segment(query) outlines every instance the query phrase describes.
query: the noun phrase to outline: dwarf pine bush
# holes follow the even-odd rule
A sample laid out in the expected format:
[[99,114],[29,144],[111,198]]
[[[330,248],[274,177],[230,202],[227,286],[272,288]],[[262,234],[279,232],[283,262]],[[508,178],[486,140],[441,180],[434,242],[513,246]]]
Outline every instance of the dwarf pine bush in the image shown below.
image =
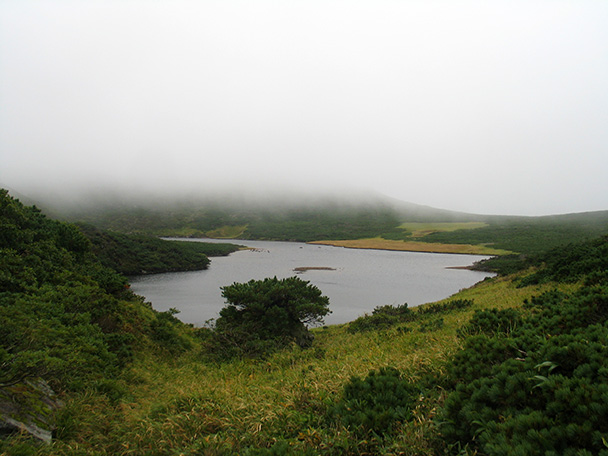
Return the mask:
[[402,378],[401,374],[396,368],[387,367],[376,370],[372,370],[365,379],[355,376],[345,385],[342,399],[333,409],[331,413],[340,423],[356,432],[363,433],[372,432],[378,435],[383,435],[389,433],[396,422],[410,419],[412,405],[419,395],[418,387]]
[[448,442],[467,444],[488,455],[587,455],[608,455],[608,344],[608,287],[587,288],[571,296],[560,293],[547,293],[528,302],[527,316],[513,309],[476,313],[463,334],[471,334],[464,340],[464,348],[453,359],[447,370],[455,390],[445,400],[441,430]]

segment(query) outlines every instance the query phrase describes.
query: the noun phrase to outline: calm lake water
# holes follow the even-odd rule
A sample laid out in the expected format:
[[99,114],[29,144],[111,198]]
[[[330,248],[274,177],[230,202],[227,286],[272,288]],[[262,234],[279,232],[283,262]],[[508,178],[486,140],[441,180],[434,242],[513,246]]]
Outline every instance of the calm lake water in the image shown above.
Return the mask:
[[[325,319],[325,324],[339,324],[351,321],[381,305],[396,305],[407,303],[410,307],[443,299],[492,275],[484,272],[448,268],[468,265],[488,257],[473,255],[437,254],[355,249],[288,242],[233,240],[229,242],[247,246],[253,249],[236,252],[226,257],[212,257],[209,269],[200,271],[160,274],[132,277],[131,284],[134,292],[143,296],[160,312],[174,307],[180,311],[179,317],[182,321],[200,326],[210,319],[216,318],[225,304],[220,287],[230,285],[235,282],[246,282],[271,277],[285,278],[295,275],[316,285],[330,300],[331,313]],[[298,273],[295,268],[333,268],[330,270],[309,270]],[[227,242],[208,239],[189,240],[189,242]]]

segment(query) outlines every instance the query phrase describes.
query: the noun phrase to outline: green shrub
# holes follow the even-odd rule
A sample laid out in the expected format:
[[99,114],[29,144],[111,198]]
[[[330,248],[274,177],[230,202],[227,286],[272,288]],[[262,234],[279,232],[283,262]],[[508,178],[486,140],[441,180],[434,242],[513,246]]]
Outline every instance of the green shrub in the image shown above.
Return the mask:
[[172,354],[176,355],[192,348],[192,344],[179,329],[182,325],[181,321],[177,319],[174,315],[178,314],[179,310],[173,309],[163,312],[157,312],[154,320],[150,323],[151,336],[158,344]]
[[437,331],[443,328],[444,324],[444,321],[442,317],[436,317],[434,318],[425,320],[420,322],[418,329],[421,332],[430,332]]
[[441,430],[448,443],[473,447],[486,455],[544,455],[589,454],[608,455],[608,367],[604,364],[608,358],[608,287],[582,290],[571,296],[556,292],[546,293],[526,304],[529,313],[522,314],[514,310],[478,312],[467,327],[463,350],[455,355],[448,368],[448,375],[455,389],[448,396],[444,405]]
[[380,330],[387,329],[399,323],[407,322],[413,320],[414,316],[412,312],[408,307],[407,302],[406,304],[395,306],[387,305],[375,307],[371,315],[367,314],[359,317],[348,324],[347,331],[351,333]]
[[520,280],[520,286],[525,286],[552,281],[557,282],[575,282],[589,276],[594,284],[606,283],[608,267],[608,235],[581,243],[574,243],[556,248],[536,257],[533,263],[537,265],[544,265],[540,270]]
[[424,315],[442,313],[450,312],[456,310],[466,309],[471,307],[474,303],[474,301],[467,299],[457,299],[439,303],[433,303],[424,305],[416,308],[416,311],[419,316]]
[[221,310],[213,332],[199,332],[205,339],[207,356],[217,360],[227,359],[235,357],[249,357],[256,358],[263,357],[273,351],[293,343],[303,348],[311,347],[313,336],[307,326],[322,324],[324,316],[329,313],[329,299],[323,295],[317,287],[297,277],[279,279],[275,277],[257,281],[253,280],[246,283],[236,283],[222,288],[222,295],[227,301],[228,305]]
[[395,423],[409,419],[411,415],[412,404],[420,395],[417,387],[403,378],[398,370],[390,367],[370,371],[365,380],[355,376],[345,385],[341,401],[329,412],[338,422],[356,432],[364,434],[370,432],[379,435],[384,435],[390,433]]
[[508,335],[523,323],[519,312],[514,309],[490,309],[475,312],[469,323],[458,331],[461,336],[477,334],[484,334],[488,336],[503,335]]

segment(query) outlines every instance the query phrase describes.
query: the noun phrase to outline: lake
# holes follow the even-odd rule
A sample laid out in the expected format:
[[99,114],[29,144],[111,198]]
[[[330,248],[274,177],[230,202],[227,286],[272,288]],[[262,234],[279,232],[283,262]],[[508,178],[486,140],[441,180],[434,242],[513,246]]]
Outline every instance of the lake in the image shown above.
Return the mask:
[[177,315],[184,322],[202,326],[207,320],[217,318],[220,310],[225,306],[220,287],[230,285],[235,282],[246,282],[270,277],[285,278],[295,275],[317,286],[330,300],[331,314],[325,317],[325,324],[339,324],[349,322],[381,305],[397,305],[407,303],[410,307],[443,299],[492,275],[484,272],[450,268],[468,266],[488,256],[443,254],[356,249],[289,242],[237,240],[223,241],[208,239],[197,239],[186,242],[229,242],[246,246],[252,249],[235,252],[226,257],[212,257],[210,267],[206,270],[130,277],[132,291],[146,298],[156,310],[164,311],[174,307],[181,312]]

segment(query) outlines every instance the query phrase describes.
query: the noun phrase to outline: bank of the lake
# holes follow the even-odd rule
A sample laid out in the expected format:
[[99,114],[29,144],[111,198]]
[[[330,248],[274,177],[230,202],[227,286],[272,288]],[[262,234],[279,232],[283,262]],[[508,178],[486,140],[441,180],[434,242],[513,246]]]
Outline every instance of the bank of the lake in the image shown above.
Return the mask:
[[472,255],[488,255],[492,256],[509,254],[513,252],[505,250],[492,248],[485,245],[432,243],[416,241],[392,240],[377,237],[371,238],[351,240],[333,240],[311,241],[309,244],[326,245],[349,248],[360,249],[386,250],[399,251],[433,253],[442,253]]
[[[289,242],[239,240],[230,241],[245,246],[249,249],[235,252],[228,256],[213,258],[208,269],[199,271],[163,274],[131,278],[133,291],[144,296],[158,310],[178,309],[180,320],[199,326],[204,325],[207,320],[215,318],[225,303],[221,295],[221,287],[230,285],[235,282],[246,282],[271,277],[284,278],[295,275],[316,285],[330,300],[331,314],[325,318],[326,324],[338,324],[345,323],[373,310],[376,306],[408,304],[410,307],[443,299],[492,275],[490,273],[460,269],[488,256],[453,254],[434,254],[401,251],[341,248],[334,246]],[[184,242],[223,242],[215,239],[190,239]]]

